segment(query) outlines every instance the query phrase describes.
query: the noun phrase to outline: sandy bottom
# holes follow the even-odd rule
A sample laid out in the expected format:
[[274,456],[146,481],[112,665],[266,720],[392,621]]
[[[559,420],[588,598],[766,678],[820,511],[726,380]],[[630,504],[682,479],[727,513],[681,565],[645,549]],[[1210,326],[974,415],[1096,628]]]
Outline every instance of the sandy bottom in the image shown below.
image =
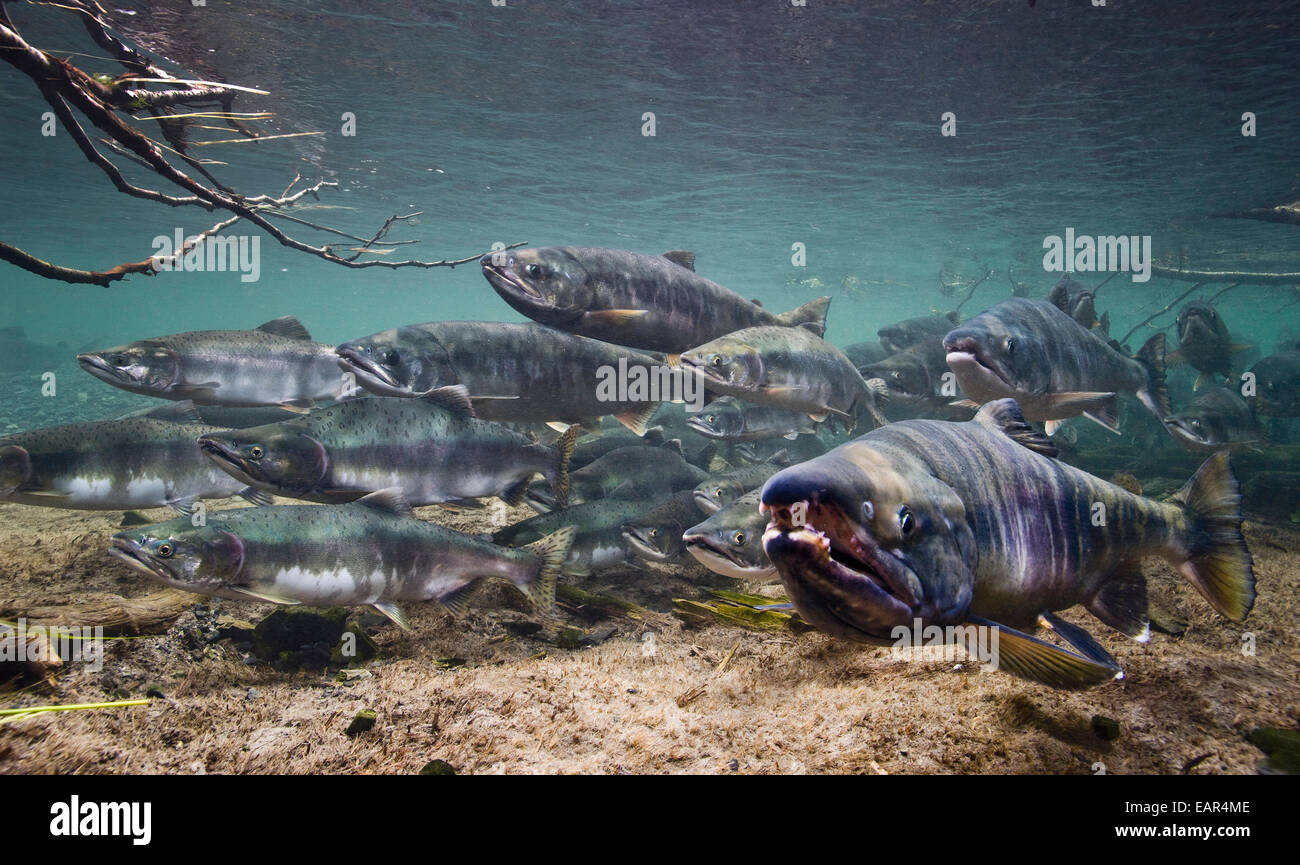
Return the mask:
[[[982,673],[968,660],[898,659],[887,649],[846,644],[815,633],[761,633],[716,625],[688,629],[670,615],[672,597],[699,597],[705,585],[736,585],[686,569],[660,568],[584,586],[643,604],[655,611],[645,617],[594,619],[569,608],[533,636],[518,636],[511,624],[536,619],[513,588],[485,587],[467,613],[455,617],[433,604],[411,606],[412,635],[381,625],[373,631],[384,652],[351,681],[339,682],[338,671],[288,672],[246,664],[231,639],[204,642],[190,610],[163,636],[109,641],[102,671],[71,664],[53,680],[0,690],[0,707],[141,697],[155,686],[166,696],[134,708],[48,713],[0,725],[0,773],[414,773],[436,758],[464,773],[1180,773],[1253,773],[1262,755],[1243,735],[1258,726],[1294,727],[1300,719],[1300,661],[1293,617],[1300,588],[1300,532],[1248,522],[1246,534],[1256,561],[1258,603],[1244,627],[1222,619],[1164,563],[1147,563],[1153,604],[1189,623],[1181,637],[1157,633],[1146,646],[1127,640],[1077,609],[1065,616],[1089,628],[1127,670],[1123,681],[1082,693],[1057,692],[998,673]],[[103,552],[121,516],[0,505],[0,607],[11,611],[60,601],[81,602],[108,594],[139,596],[156,589]],[[560,627],[578,627],[605,640],[589,648],[562,650],[553,641]],[[271,606],[215,600],[221,614],[256,623]],[[429,508],[420,514],[460,528],[482,531],[476,514]],[[377,712],[375,728],[350,738],[344,731],[361,708]],[[1119,721],[1119,739],[1105,742],[1092,729],[1097,713]],[[1256,654],[1242,652],[1251,637]]]

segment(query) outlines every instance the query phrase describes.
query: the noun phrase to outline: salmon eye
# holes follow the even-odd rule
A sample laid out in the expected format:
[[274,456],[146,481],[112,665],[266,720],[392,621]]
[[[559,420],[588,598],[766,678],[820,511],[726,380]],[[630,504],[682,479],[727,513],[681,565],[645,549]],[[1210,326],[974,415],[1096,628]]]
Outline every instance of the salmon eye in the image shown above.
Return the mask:
[[915,527],[915,519],[911,511],[907,506],[902,506],[899,512],[899,524],[902,532],[905,536],[911,533]]
[[530,263],[525,268],[525,272],[528,277],[536,279],[542,277],[544,273],[543,268],[539,265],[535,263]]
[[737,545],[744,545],[746,538],[744,531],[737,531],[733,537],[733,542]]
[[107,359],[110,365],[115,366],[126,366],[129,362],[128,356],[119,352],[108,357]]
[[1004,342],[1006,353],[1009,355],[1014,355],[1016,347],[1015,339],[1009,338]]
[[261,459],[264,455],[264,450],[261,446],[255,445],[250,448],[249,453],[253,459]]
[[716,416],[711,414],[706,417],[706,421],[710,424],[714,424],[716,421]]
[[379,354],[381,363],[388,365],[396,365],[400,359],[400,355],[398,351],[391,348],[382,350]]
[[656,539],[658,538],[660,533],[657,528],[652,528],[649,533],[651,538]]
[[157,553],[160,558],[170,558],[174,551],[172,545],[164,542],[157,547]]
[[719,354],[715,354],[710,358],[710,362],[712,366],[717,367],[723,366],[725,362],[723,357]]

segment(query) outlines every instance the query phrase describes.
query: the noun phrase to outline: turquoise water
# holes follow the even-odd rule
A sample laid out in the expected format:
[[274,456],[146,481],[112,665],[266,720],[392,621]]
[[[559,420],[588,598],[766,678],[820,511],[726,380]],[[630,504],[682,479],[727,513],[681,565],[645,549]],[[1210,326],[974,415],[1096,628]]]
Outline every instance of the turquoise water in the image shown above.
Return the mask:
[[[1210,218],[1212,213],[1293,199],[1300,128],[1294,59],[1300,52],[1296,4],[1072,3],[857,3],[549,2],[445,0],[432,3],[256,2],[170,10],[161,4],[119,2],[113,19],[189,71],[272,92],[236,102],[236,109],[274,111],[273,131],[325,135],[200,149],[222,181],[246,193],[280,192],[296,172],[339,183],[300,215],[367,237],[390,215],[424,211],[390,236],[421,242],[392,254],[432,259],[479,254],[495,242],[611,246],[646,252],[691,248],[700,273],[782,311],[824,292],[834,294],[827,337],[840,344],[866,339],[890,321],[956,305],[941,289],[941,271],[969,277],[997,270],[962,310],[972,314],[1008,296],[1007,266],[1041,296],[1059,276],[1042,272],[1042,238],[1072,227],[1082,234],[1150,234],[1156,255],[1202,269],[1300,270],[1300,227]],[[21,326],[38,342],[104,345],[184,330],[248,327],[293,313],[322,341],[338,342],[399,324],[450,318],[518,320],[472,265],[452,269],[348,270],[263,241],[260,280],[246,285],[234,273],[135,276],[106,288],[64,285],[3,265],[0,326]],[[148,257],[153,236],[206,229],[217,217],[195,209],[171,209],[121,196],[85,161],[65,134],[40,135],[43,104],[29,79],[2,65],[0,238],[45,259],[95,269]],[[1295,288],[1241,287],[1219,303],[1233,331],[1267,351],[1284,336],[1299,335]],[[88,71],[120,72],[64,12],[15,6],[14,22],[32,43],[70,55]],[[1098,296],[1120,333],[1189,287],[1157,278],[1141,285],[1120,276]],[[1239,133],[1245,110],[1258,116],[1257,136]],[[940,135],[941,114],[956,114],[957,136]],[[807,267],[791,265],[793,243],[807,244]],[[344,111],[356,115],[356,136],[340,135]],[[642,113],[655,112],[656,136],[642,136]],[[74,368],[78,389],[103,389]],[[153,187],[157,182],[126,163],[128,175]],[[331,238],[304,229],[296,235],[315,244]]]

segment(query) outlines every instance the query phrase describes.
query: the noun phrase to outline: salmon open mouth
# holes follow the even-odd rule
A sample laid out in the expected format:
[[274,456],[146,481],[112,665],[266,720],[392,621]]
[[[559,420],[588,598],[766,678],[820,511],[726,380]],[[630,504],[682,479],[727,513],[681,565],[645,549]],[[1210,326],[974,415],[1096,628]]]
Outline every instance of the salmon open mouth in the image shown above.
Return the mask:
[[487,262],[481,265],[484,276],[497,291],[505,293],[517,292],[531,299],[541,302],[545,300],[544,296],[530,284],[504,266],[498,266]]
[[77,364],[85,371],[98,378],[111,384],[120,383],[134,383],[133,379],[117,368],[111,365],[102,357],[96,354],[81,354],[77,356]]
[[223,444],[202,436],[198,441],[200,451],[225,471],[244,483],[253,484],[257,479],[249,470],[249,463],[230,448]]
[[405,393],[402,385],[391,372],[360,350],[349,345],[341,345],[335,350],[340,359],[340,365],[345,369],[353,372],[363,379],[368,379],[393,390]]
[[924,595],[919,579],[900,556],[883,547],[830,503],[803,503],[804,516],[801,525],[795,525],[792,506],[762,504],[763,511],[773,514],[764,538],[764,546],[774,563],[777,559],[769,545],[777,546],[778,555],[796,555],[824,573],[844,590],[862,589],[869,598],[912,609],[919,605]]
[[967,384],[976,385],[982,382],[984,388],[1007,394],[1016,394],[1016,388],[1004,373],[990,360],[977,341],[969,338],[963,338],[949,342],[945,342],[946,364],[963,381],[963,389],[969,391]]

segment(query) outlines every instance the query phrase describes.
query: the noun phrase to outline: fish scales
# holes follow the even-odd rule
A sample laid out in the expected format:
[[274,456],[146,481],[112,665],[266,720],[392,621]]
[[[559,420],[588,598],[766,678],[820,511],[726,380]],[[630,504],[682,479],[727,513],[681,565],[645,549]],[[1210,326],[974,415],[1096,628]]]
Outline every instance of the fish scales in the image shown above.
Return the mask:
[[785,315],[778,315],[693,271],[693,254],[680,252],[657,256],[607,248],[551,247],[490,253],[480,260],[483,274],[500,296],[516,310],[534,320],[569,332],[635,348],[677,353],[736,330],[763,325],[786,326],[803,324],[822,334],[828,297],[823,297]]
[[305,329],[294,317],[286,316],[250,330],[194,331],[141,340],[119,347],[77,355],[83,369],[101,380],[125,390],[173,400],[192,400],[198,405],[302,407],[344,396],[344,381],[332,346],[313,342]]
[[6,500],[27,504],[79,509],[128,509],[161,506],[201,498],[221,498],[239,494],[246,486],[203,459],[195,439],[220,428],[194,423],[180,423],[142,416],[49,427],[0,437],[0,491],[7,490]]
[[[867,642],[884,641],[914,624],[992,626],[1001,629],[1003,661],[1008,671],[1057,687],[1088,687],[1123,675],[1116,661],[1083,629],[1055,617],[1056,612],[1082,603],[1103,622],[1140,641],[1149,637],[1145,580],[1138,562],[1154,554],[1175,565],[1220,614],[1239,621],[1248,615],[1256,598],[1252,559],[1242,536],[1239,488],[1225,452],[1214,454],[1168,502],[1154,502],[1053,459],[1057,447],[1028,424],[1012,399],[986,404],[971,422],[903,421],[869,433],[826,454],[778,472],[766,484],[759,498],[772,517],[763,544],[797,609],[813,625],[833,635]],[[1031,630],[1044,623],[1078,651],[1070,651],[1015,629]]]
[[[369,397],[327,407],[287,422],[205,436],[199,442],[214,461],[247,482],[284,495],[324,502],[346,501],[384,488],[399,487],[409,503],[426,504],[500,494],[540,473],[558,484],[565,472],[568,443],[555,447],[540,445],[502,425],[469,417],[463,389],[449,388],[415,399]],[[261,454],[255,459],[250,453],[255,447]],[[576,429],[566,439],[576,438]]]
[[509,549],[416,519],[397,490],[383,490],[344,505],[292,505],[217,512],[199,527],[183,519],[131,529],[113,536],[111,555],[167,585],[219,597],[289,603],[371,605],[407,628],[397,602],[438,599],[453,604],[463,589],[482,578],[500,577],[510,580],[547,612],[553,602],[555,577],[572,541],[572,529],[563,529],[525,548]]
[[353,372],[362,386],[378,395],[410,397],[441,386],[461,384],[469,390],[477,417],[488,420],[526,422],[587,422],[606,415],[645,415],[640,428],[658,403],[647,399],[606,399],[601,389],[602,370],[641,369],[649,373],[663,367],[663,358],[530,323],[452,321],[403,326],[339,345],[338,352],[345,368]]
[[[1094,594],[1102,579],[1121,563],[1153,553],[1161,545],[1156,542],[1186,528],[1180,509],[1145,500],[1060,461],[1038,458],[1008,437],[933,421],[917,420],[884,428],[896,443],[878,445],[883,451],[893,446],[933,466],[935,475],[957,491],[966,504],[979,550],[980,580],[970,607],[975,613],[1015,626],[1033,621],[1009,609],[1013,603],[1025,607],[1025,598],[1040,598],[1048,605],[1074,606]],[[1093,524],[1093,502],[1105,506],[1106,531],[1099,532]]]

